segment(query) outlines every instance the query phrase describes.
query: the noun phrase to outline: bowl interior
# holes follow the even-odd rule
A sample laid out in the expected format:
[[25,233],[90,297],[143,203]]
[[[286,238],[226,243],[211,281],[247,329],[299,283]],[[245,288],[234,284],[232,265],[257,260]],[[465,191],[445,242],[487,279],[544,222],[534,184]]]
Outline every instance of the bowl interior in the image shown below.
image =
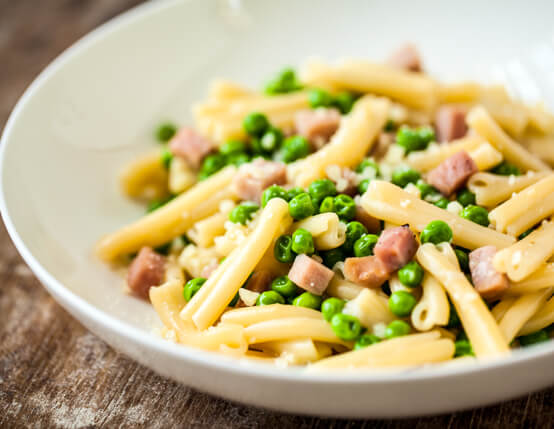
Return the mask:
[[[175,1],[150,4],[105,26],[73,47],[43,73],[24,96],[6,128],[1,183],[7,214],[21,240],[44,269],[73,292],[106,313],[146,331],[158,322],[150,306],[121,292],[124,279],[94,258],[91,249],[99,237],[141,216],[144,209],[122,197],[117,184],[117,174],[123,164],[134,156],[155,146],[151,131],[160,120],[170,119],[180,124],[190,123],[190,105],[204,96],[211,78],[226,77],[256,88],[282,66],[299,64],[306,57],[316,55],[331,59],[348,55],[380,60],[395,47],[408,40],[416,43],[423,52],[426,66],[433,74],[446,78],[489,78],[498,67],[552,37],[551,13],[537,13],[541,5],[530,8],[523,2],[480,1],[448,2],[360,1],[337,2],[332,0],[232,1],[205,0],[201,1]],[[552,10],[552,3],[541,1],[544,10]],[[517,21],[534,25],[516,26]]]

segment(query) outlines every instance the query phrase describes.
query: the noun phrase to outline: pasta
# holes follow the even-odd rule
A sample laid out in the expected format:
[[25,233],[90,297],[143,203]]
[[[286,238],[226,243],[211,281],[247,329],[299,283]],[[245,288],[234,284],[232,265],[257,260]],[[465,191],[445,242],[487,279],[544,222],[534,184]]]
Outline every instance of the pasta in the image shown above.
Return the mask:
[[98,240],[97,257],[126,271],[126,293],[150,301],[163,326],[155,331],[166,340],[239,359],[245,364],[305,367],[307,371],[400,369],[444,362],[478,364],[481,360],[506,357],[513,350],[551,339],[554,320],[554,176],[549,165],[553,165],[554,116],[541,105],[529,106],[511,98],[505,88],[470,82],[443,84],[421,70],[416,51],[411,62],[380,64],[349,58],[333,63],[311,60],[298,73],[287,67],[259,91],[225,79],[213,81],[205,99],[193,105],[193,127],[163,123],[154,133],[161,147],[130,162],[119,179],[125,195],[147,205],[147,215]]

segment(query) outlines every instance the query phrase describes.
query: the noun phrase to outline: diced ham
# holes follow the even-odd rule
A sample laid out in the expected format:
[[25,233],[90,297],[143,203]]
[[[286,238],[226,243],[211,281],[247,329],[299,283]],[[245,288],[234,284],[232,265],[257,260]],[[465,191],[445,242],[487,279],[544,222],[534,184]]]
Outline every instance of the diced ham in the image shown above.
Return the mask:
[[183,127],[177,133],[169,142],[169,148],[172,154],[185,160],[191,167],[198,168],[206,155],[212,151],[213,146],[211,142],[200,135],[193,128]]
[[301,254],[296,257],[290,270],[287,277],[300,287],[316,295],[322,295],[328,285],[334,274],[334,272],[322,264],[304,254]]
[[413,233],[407,225],[388,229],[382,232],[374,248],[374,255],[380,259],[388,271],[392,273],[413,259],[418,247],[418,243]]
[[318,148],[325,144],[337,130],[339,126],[341,118],[340,112],[334,108],[319,108],[314,110],[302,110],[296,113],[294,120],[296,131],[311,142]]
[[163,282],[165,273],[165,258],[161,255],[157,253],[150,247],[143,247],[139,252],[130,265],[128,269],[127,278],[127,283],[129,288],[132,293],[144,299],[148,299],[150,287],[158,286]]
[[448,106],[443,106],[438,109],[435,115],[435,126],[437,134],[437,138],[439,142],[449,142],[455,139],[461,138],[465,136],[468,130],[468,128],[465,120],[466,114],[466,110],[461,107],[453,105],[446,105]]
[[266,270],[261,270],[253,273],[247,281],[245,288],[251,291],[255,292],[260,293],[266,290],[268,290],[272,280],[272,276],[270,272]]
[[392,66],[410,71],[419,72],[422,70],[422,66],[420,57],[417,48],[412,43],[407,43],[392,53],[392,55],[388,58],[387,63]]
[[380,231],[381,227],[379,219],[375,218],[365,211],[360,205],[356,205],[356,212],[355,219],[359,222],[365,226],[369,233],[377,233]]
[[243,164],[233,179],[233,187],[235,192],[241,199],[251,201],[260,202],[263,191],[268,187],[272,185],[282,185],[286,183],[286,168],[283,163],[264,160],[262,159],[256,159],[251,163]]
[[344,273],[346,279],[357,284],[372,288],[378,288],[389,278],[390,272],[381,259],[376,256],[372,255],[371,256],[347,258],[344,263]]
[[497,251],[494,246],[490,245],[476,249],[469,254],[469,264],[472,280],[476,290],[484,299],[493,300],[500,297],[505,290],[509,287],[509,282],[506,275],[497,271],[493,265],[493,258]]
[[463,186],[472,175],[478,172],[478,168],[476,164],[466,151],[461,151],[456,153],[444,161],[428,173],[427,177],[427,181],[441,192],[443,195],[448,196]]

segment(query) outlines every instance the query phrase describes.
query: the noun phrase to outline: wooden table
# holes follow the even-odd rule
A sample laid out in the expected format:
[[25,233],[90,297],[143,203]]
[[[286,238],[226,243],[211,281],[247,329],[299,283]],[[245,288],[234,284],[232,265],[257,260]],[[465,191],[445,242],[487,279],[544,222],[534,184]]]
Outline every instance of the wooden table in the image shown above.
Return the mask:
[[[529,427],[548,428],[554,424],[554,388],[496,406],[443,416],[399,421],[349,421],[293,416],[235,404],[196,391],[163,378],[118,353],[86,330],[54,301],[43,289],[17,253],[2,225],[0,235],[0,427],[115,427],[237,427],[322,428],[326,427],[417,428],[466,428],[472,426],[494,428]],[[12,107],[25,88],[43,67],[72,42],[104,21],[136,4],[139,0],[0,0],[0,124],[4,124]]]

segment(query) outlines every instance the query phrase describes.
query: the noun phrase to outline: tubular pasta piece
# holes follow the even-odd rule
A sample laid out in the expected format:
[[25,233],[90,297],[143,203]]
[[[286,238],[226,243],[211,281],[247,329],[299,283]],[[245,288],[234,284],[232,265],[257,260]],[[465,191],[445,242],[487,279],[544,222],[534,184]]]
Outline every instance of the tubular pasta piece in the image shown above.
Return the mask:
[[537,171],[546,170],[550,170],[550,167],[529,152],[523,147],[509,137],[500,127],[483,107],[479,106],[471,110],[467,116],[467,123],[472,128],[480,135],[487,140],[501,152],[506,160],[526,170],[532,170]]
[[104,260],[112,260],[121,255],[137,252],[143,246],[157,247],[170,241],[175,237],[183,234],[197,221],[218,211],[219,204],[223,199],[234,198],[229,188],[232,179],[236,171],[235,167],[230,166],[194,186],[188,191],[180,195],[162,207],[131,224],[126,226],[115,232],[106,236],[99,241],[96,247],[97,254]]
[[221,317],[221,321],[225,323],[239,324],[246,327],[258,323],[271,320],[290,318],[312,318],[322,320],[323,318],[321,312],[309,308],[278,304],[271,304],[271,305],[248,307],[233,309],[224,313]]
[[552,288],[547,289],[549,290],[531,293],[517,298],[505,313],[499,323],[499,327],[508,343],[510,343],[525,324],[545,303],[552,294]]
[[467,186],[469,190],[476,194],[476,203],[487,207],[493,207],[509,199],[514,194],[546,177],[552,173],[546,172],[530,172],[521,176],[502,176],[494,174],[481,172],[473,175],[469,180]]
[[361,205],[371,216],[401,225],[408,224],[416,231],[422,231],[429,222],[436,220],[441,220],[449,224],[453,232],[453,242],[468,249],[474,249],[488,245],[494,245],[499,249],[507,247],[515,242],[514,238],[457,216],[449,212],[417,198],[393,184],[383,181],[375,180],[369,183],[368,189],[361,199]]
[[546,303],[521,329],[518,334],[519,336],[523,335],[527,335],[535,332],[539,330],[547,327],[554,323],[554,297],[551,297]]
[[507,274],[511,281],[520,281],[524,279],[540,268],[542,264],[548,260],[554,253],[554,222],[550,221],[542,224],[540,228],[532,232],[523,239],[511,246],[496,253],[493,259],[493,264],[496,270]]

